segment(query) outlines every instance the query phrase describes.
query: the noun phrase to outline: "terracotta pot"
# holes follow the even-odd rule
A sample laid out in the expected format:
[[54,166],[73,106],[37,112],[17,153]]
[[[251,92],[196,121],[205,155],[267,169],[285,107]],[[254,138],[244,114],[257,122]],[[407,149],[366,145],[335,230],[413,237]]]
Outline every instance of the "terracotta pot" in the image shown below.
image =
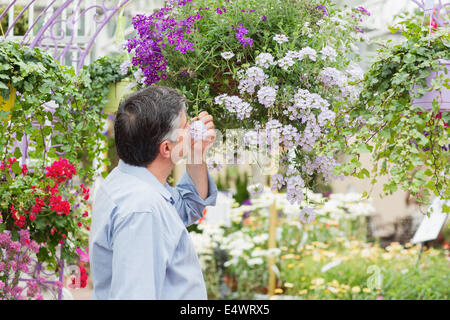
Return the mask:
[[109,87],[109,92],[107,96],[108,101],[105,105],[104,108],[104,112],[107,113],[113,113],[117,111],[119,105],[121,100],[124,96],[128,94],[126,87],[132,82],[124,79],[119,82],[110,84],[108,87]]
[[[450,89],[444,87],[439,91],[435,91],[435,90],[427,92],[421,97],[412,101],[412,105],[418,105],[422,106],[425,110],[430,111],[432,110],[432,104],[433,100],[437,97],[440,104],[440,112],[450,112]],[[450,60],[440,60],[440,63],[445,66],[446,66],[447,70],[447,75],[444,70],[439,70],[438,74],[440,75],[443,74],[446,78],[450,77]],[[431,81],[436,78],[436,72],[432,72],[426,79],[428,86],[431,86]],[[414,90],[415,92],[419,86],[414,86]]]

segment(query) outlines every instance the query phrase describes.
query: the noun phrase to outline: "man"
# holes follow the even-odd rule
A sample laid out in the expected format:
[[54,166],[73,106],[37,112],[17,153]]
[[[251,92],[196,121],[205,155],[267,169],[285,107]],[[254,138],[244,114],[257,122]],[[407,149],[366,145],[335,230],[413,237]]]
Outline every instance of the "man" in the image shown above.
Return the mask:
[[[207,127],[206,140],[193,144],[185,133],[190,129],[185,110],[185,99],[173,89],[153,85],[148,88],[132,94],[121,103],[117,112],[114,126],[116,147],[120,162],[106,178],[96,192],[93,207],[89,249],[91,270],[94,289],[92,299],[207,299],[206,290],[198,258],[186,227],[200,218],[206,205],[215,205],[217,189],[207,170],[203,155],[215,140],[213,118],[205,112],[200,113],[198,119]],[[166,181],[176,162],[189,154],[185,172],[175,188],[169,186]],[[189,160],[194,156],[201,160],[193,164]],[[186,155],[186,145],[189,149]]]

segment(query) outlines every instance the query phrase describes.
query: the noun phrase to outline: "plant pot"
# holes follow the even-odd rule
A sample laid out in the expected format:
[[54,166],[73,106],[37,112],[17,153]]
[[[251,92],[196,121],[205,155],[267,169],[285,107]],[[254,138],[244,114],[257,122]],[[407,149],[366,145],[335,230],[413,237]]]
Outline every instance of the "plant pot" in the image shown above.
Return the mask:
[[[434,90],[427,92],[421,97],[412,101],[412,105],[418,105],[422,106],[425,110],[430,111],[432,110],[432,102],[437,97],[440,104],[440,112],[450,112],[450,89],[444,87],[439,91]],[[447,70],[447,74],[441,69],[438,73],[439,75],[444,74],[444,76],[450,77],[450,60],[440,60],[441,65],[446,66]],[[426,79],[428,86],[431,86],[431,81],[436,79],[436,72],[432,72]],[[414,86],[414,91],[417,91],[418,86]]]
[[104,108],[104,112],[107,113],[113,113],[117,111],[119,105],[121,100],[124,96],[128,94],[127,89],[126,91],[127,86],[132,82],[128,80],[122,80],[119,82],[113,83],[108,86],[109,90],[107,97],[108,102],[105,104]]
[[[4,100],[1,94],[0,97],[0,110],[5,111],[10,111],[13,107],[15,103],[16,95],[16,89],[11,86],[12,85],[8,84],[10,91],[8,100]],[[10,113],[7,120],[9,120],[11,119],[11,115]]]

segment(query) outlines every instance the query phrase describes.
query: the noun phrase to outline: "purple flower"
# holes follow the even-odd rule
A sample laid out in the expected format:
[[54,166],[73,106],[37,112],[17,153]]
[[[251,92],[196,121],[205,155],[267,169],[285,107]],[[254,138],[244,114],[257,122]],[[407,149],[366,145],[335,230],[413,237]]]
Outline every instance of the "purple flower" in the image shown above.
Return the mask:
[[248,46],[252,46],[253,42],[253,39],[251,38],[246,38],[243,36],[248,34],[248,30],[240,23],[239,22],[239,27],[235,29],[236,31],[235,35],[238,40],[240,41],[243,46],[244,47]]
[[323,15],[327,15],[327,10],[325,5],[319,5],[314,8],[316,9],[321,9],[323,13]]
[[358,32],[363,33],[364,33],[364,31],[358,27],[356,25],[355,28]]
[[217,13],[221,15],[224,13],[226,13],[226,8],[224,7],[222,8],[216,8],[215,12],[216,10],[216,14]]
[[[162,51],[164,48],[171,47],[175,50],[184,53],[194,50],[194,44],[186,39],[186,35],[195,32],[194,23],[204,17],[198,13],[185,19],[177,20],[175,15],[171,14],[174,6],[170,6],[159,9],[149,16],[137,14],[132,20],[133,27],[137,32],[137,36],[129,39],[126,46],[128,52],[134,51],[134,55],[131,61],[134,66],[139,66],[143,74],[142,81],[150,85],[166,77],[165,71],[166,71],[168,62],[165,58]],[[178,0],[178,5],[182,7],[193,0]]]
[[266,21],[267,19],[268,18],[264,15],[262,18],[262,21]]
[[362,13],[368,15],[366,16],[370,16],[370,12],[363,7],[361,6],[357,7],[356,10],[360,11]]

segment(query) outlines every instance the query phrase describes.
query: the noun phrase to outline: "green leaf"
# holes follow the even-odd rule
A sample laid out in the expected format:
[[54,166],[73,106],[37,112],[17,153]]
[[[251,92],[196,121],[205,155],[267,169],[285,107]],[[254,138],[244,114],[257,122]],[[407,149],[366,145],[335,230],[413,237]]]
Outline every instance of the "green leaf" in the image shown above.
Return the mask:
[[368,153],[372,151],[373,147],[366,144],[360,144],[357,148],[356,150],[361,154],[364,153]]
[[392,138],[391,137],[391,129],[388,127],[383,128],[380,132],[380,135],[388,139]]
[[16,157],[18,159],[22,157],[22,153],[19,147],[16,147],[15,151],[14,152],[14,157]]
[[20,165],[18,161],[15,161],[12,166],[12,171],[17,175],[19,175],[21,173],[21,169]]
[[12,230],[11,233],[11,240],[14,241],[18,241],[19,239],[20,238],[17,230]]
[[7,85],[0,81],[0,89],[4,89],[9,90],[9,87]]

